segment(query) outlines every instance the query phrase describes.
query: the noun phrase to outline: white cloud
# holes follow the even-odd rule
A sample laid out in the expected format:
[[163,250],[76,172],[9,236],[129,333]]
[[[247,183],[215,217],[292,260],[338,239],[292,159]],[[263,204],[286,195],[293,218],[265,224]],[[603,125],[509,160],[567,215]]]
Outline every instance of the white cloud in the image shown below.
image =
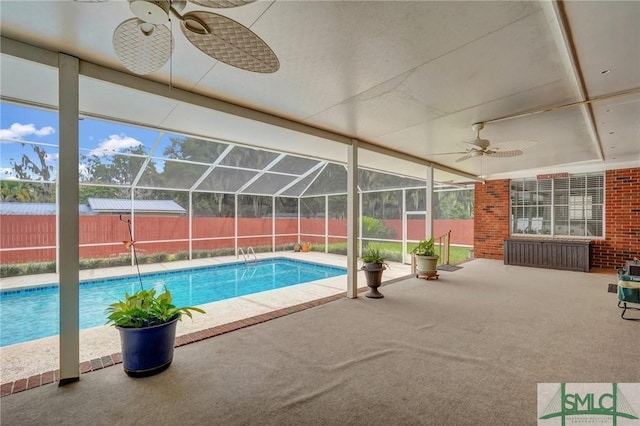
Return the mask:
[[15,179],[14,170],[11,168],[0,168],[0,175],[1,175],[3,179]]
[[34,135],[40,137],[49,135],[55,133],[55,129],[51,126],[47,126],[37,129],[33,123],[26,124],[22,124],[17,122],[12,124],[9,128],[5,129],[0,129],[0,139],[5,140],[23,140],[23,138],[27,136]]
[[79,164],[79,175],[85,179],[87,179],[90,177],[90,173],[89,169],[86,164],[80,163]]
[[59,154],[57,153],[46,153],[45,155],[45,159],[49,165],[52,162],[57,162],[59,158]]
[[98,147],[90,151],[89,155],[103,156],[112,153],[118,153],[128,148],[133,148],[143,144],[141,142],[134,138],[123,135],[110,135],[109,138],[104,140],[99,143]]

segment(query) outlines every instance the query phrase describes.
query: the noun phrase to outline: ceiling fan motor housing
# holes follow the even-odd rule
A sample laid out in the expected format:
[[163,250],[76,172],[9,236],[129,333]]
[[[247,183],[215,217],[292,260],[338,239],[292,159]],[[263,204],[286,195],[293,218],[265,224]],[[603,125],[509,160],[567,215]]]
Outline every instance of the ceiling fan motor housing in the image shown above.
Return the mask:
[[134,14],[138,18],[145,22],[158,25],[168,22],[169,16],[170,4],[170,0],[129,0],[130,5],[130,9]]

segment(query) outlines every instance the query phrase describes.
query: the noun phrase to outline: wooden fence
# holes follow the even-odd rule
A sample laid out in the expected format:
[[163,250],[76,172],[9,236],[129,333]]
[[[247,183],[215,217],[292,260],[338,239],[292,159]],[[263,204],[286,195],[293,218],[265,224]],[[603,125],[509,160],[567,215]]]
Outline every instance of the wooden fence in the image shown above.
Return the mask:
[[[347,225],[345,219],[302,218],[300,222],[300,234],[298,235],[298,218],[275,218],[275,225],[271,218],[238,218],[237,237],[239,246],[271,246],[274,232],[276,245],[291,244],[300,241],[308,241],[314,243],[324,243],[324,234],[328,233],[330,242],[346,241]],[[3,215],[0,220],[0,264],[55,261],[56,231],[55,216],[49,215]],[[176,253],[189,250],[189,217],[137,216],[133,225],[135,238],[141,253]],[[118,216],[105,215],[90,216],[80,215],[80,257],[88,259],[113,257],[129,253],[121,242],[129,240],[128,227],[119,220]],[[235,247],[235,231],[234,218],[195,217],[192,223],[192,250],[206,250]],[[439,235],[452,229],[451,244],[473,245],[473,220],[434,220],[434,235]],[[408,222],[408,239],[421,239],[424,234],[424,222],[417,220]],[[402,220],[384,220],[385,226],[393,231],[390,239],[402,240]],[[325,231],[325,222],[329,231]]]

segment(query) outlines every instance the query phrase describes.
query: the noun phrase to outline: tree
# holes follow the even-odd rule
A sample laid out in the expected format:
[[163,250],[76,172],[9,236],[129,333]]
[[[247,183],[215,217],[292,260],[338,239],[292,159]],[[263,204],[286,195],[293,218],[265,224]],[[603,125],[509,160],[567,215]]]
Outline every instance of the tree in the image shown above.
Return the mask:
[[466,219],[473,218],[474,195],[474,191],[470,189],[468,190],[455,190],[436,192],[434,195],[434,217],[438,219]]
[[[87,172],[80,175],[81,181],[94,183],[107,184],[111,184],[121,186],[130,186],[133,182],[145,161],[146,151],[145,146],[141,144],[135,147],[128,148],[121,154],[116,154],[109,157],[102,155],[81,156],[81,161],[86,162]],[[148,175],[146,179],[151,186],[157,179],[158,172],[153,161],[150,161],[144,173]]]
[[127,199],[130,197],[128,188],[101,186],[81,185],[79,189],[79,204],[86,204],[89,197],[90,198],[104,198]]
[[[52,174],[54,167],[48,163],[51,157],[49,153],[43,148],[37,145],[30,145],[35,155],[33,159],[28,155],[23,154],[19,162],[12,158],[10,160],[10,164],[13,169],[16,178],[27,181],[41,181],[46,183],[40,184],[34,184],[30,185],[30,189],[34,195],[30,200],[32,202],[55,202],[55,185],[48,183],[52,181]],[[26,144],[22,143],[23,148]]]
[[31,184],[23,182],[11,180],[4,180],[0,182],[0,188],[1,200],[7,202],[37,202],[37,196]]
[[[51,180],[51,173],[54,169],[53,166],[47,164],[48,154],[44,149],[37,145],[30,145],[36,155],[36,161],[33,161],[27,154],[23,154],[20,162],[16,162],[14,159],[10,159],[10,163],[12,166],[18,179],[31,180],[42,180],[48,182]],[[21,146],[25,146],[24,142]]]

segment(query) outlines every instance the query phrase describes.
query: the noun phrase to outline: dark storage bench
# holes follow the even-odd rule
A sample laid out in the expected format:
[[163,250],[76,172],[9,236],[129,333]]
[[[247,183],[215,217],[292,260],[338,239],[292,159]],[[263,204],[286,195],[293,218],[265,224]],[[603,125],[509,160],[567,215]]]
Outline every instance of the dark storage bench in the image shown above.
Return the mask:
[[553,269],[557,269],[589,272],[590,268],[590,252],[591,240],[550,239],[526,238],[509,238],[504,240],[504,264],[510,265],[526,266]]

